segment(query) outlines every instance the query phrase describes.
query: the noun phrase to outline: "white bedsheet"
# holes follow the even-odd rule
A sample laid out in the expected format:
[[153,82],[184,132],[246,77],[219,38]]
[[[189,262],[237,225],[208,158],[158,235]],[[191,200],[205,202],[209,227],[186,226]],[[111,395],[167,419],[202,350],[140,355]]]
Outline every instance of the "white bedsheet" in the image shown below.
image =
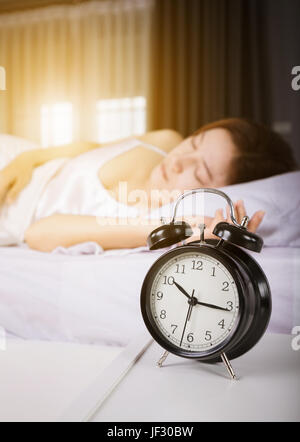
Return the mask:
[[[18,247],[0,248],[0,325],[9,332],[22,338],[70,341],[111,345],[125,345],[139,333],[140,328],[145,328],[140,313],[139,301],[140,291],[144,276],[151,265],[162,252],[148,252],[145,248],[105,252],[99,255],[73,256],[58,254],[46,254]],[[273,304],[273,311],[268,330],[272,332],[291,333],[293,325],[300,325],[299,301],[300,297],[300,248],[276,248],[263,248],[262,254],[254,254],[267,276],[271,285]]]

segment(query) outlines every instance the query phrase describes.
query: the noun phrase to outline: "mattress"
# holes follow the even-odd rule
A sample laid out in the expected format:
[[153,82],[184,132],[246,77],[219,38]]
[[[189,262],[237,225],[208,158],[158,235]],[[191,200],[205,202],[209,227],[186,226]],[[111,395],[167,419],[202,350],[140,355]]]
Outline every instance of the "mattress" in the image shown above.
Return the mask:
[[[139,301],[140,291],[145,274],[154,261],[161,255],[161,251],[150,252],[143,248],[138,249],[110,251],[96,255],[81,255],[73,256],[61,254],[47,254],[18,247],[2,247],[0,251],[0,325],[9,333],[22,338],[76,342],[90,344],[125,346],[144,328],[140,312]],[[300,248],[287,248],[267,247],[259,254],[254,254],[267,276],[272,290],[273,309],[268,331],[276,333],[290,333],[294,325],[300,325],[300,278],[299,274],[300,264]]]

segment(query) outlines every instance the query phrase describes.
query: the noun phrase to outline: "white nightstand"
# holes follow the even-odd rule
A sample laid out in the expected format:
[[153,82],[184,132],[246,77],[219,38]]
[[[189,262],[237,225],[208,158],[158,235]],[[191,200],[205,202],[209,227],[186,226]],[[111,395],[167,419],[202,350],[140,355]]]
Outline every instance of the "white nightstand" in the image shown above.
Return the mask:
[[[170,354],[162,369],[155,366],[163,351],[156,343],[152,343],[143,354],[144,347],[147,343],[147,334],[136,345],[132,344],[107,369],[106,377],[99,378],[96,384],[92,385],[72,406],[68,411],[64,418],[76,420],[85,413],[93,421],[129,421],[133,422],[150,421],[192,421],[300,421],[300,351],[293,351],[291,345],[292,337],[287,335],[266,334],[254,348],[242,357],[232,361],[239,380],[230,380],[223,364],[211,365],[183,359]],[[139,360],[133,361],[138,353],[143,353]],[[99,393],[96,406],[97,391]]]

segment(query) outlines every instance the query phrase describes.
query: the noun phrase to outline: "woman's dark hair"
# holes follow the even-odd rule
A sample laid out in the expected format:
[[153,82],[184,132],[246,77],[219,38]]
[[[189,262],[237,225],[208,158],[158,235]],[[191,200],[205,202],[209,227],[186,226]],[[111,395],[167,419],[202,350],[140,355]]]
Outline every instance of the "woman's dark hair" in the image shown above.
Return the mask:
[[233,184],[266,178],[271,176],[298,170],[299,167],[295,159],[290,145],[277,133],[265,126],[247,119],[237,118],[230,118],[221,120],[205,125],[193,134],[195,135],[213,129],[221,128],[227,130],[230,134],[233,141],[240,154],[233,158],[231,182]]

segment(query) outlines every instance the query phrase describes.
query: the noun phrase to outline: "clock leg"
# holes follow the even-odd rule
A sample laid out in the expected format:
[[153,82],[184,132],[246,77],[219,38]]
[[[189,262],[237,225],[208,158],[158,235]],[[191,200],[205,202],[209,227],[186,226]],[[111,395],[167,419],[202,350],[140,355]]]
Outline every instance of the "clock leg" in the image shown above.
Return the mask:
[[161,368],[169,353],[170,352],[166,351],[164,353],[157,363],[158,367]]
[[221,353],[221,357],[223,362],[226,367],[226,368],[229,373],[232,380],[236,380],[237,378],[236,374],[235,374],[231,364],[227,357],[225,353],[223,353],[225,352]]

